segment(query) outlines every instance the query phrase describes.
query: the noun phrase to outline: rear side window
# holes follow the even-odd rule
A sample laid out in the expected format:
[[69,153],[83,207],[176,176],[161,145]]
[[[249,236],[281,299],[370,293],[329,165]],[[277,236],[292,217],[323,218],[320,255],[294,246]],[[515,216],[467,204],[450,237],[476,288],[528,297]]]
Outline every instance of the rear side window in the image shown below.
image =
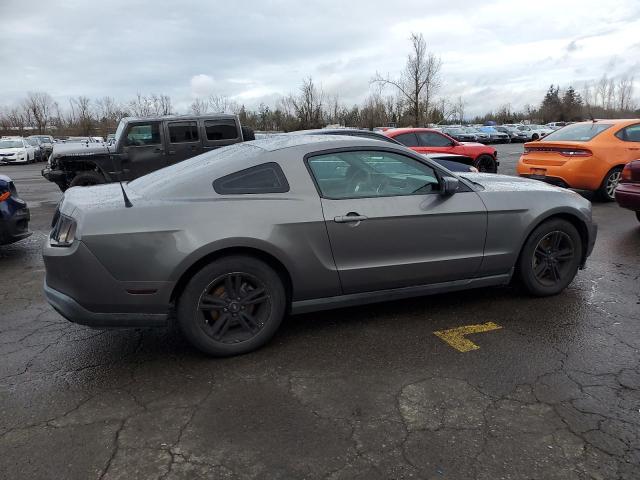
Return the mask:
[[631,125],[623,129],[616,133],[617,137],[624,141],[631,142],[640,142],[640,124],[634,124],[636,125]]
[[275,193],[284,193],[289,191],[289,185],[283,172],[278,164],[274,162],[269,162],[233,173],[220,178],[213,182],[213,187],[216,192],[220,194],[252,194]]
[[197,142],[199,139],[197,126],[197,122],[173,122],[168,124],[170,143]]
[[450,139],[444,136],[434,132],[422,132],[418,134],[419,140],[421,145],[425,146],[442,147],[448,147],[452,145],[452,143]]
[[418,140],[415,134],[413,133],[404,133],[406,134],[401,134],[394,137],[393,138],[398,141],[404,145],[408,147],[415,147],[419,146]]
[[588,122],[590,123],[580,123],[568,125],[545,136],[543,141],[589,141],[599,134],[611,127],[611,124],[607,124]]
[[207,120],[204,122],[207,140],[211,141],[230,140],[237,139],[239,135],[236,123],[233,119],[221,119],[217,120]]

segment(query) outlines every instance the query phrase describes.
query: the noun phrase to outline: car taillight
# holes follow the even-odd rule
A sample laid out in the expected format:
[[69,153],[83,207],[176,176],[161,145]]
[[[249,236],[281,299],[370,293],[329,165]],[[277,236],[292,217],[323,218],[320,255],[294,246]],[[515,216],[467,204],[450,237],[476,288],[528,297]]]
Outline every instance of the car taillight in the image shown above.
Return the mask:
[[571,157],[588,157],[592,155],[592,154],[589,150],[575,149],[561,149],[559,152],[561,155]]
[[10,191],[7,191],[0,193],[0,202],[2,202],[9,199],[11,195],[11,193]]
[[50,234],[50,245],[57,247],[68,247],[72,245],[75,239],[76,228],[77,226],[76,221],[72,218],[61,213],[58,217],[56,224]]
[[628,163],[623,169],[620,178],[620,182],[625,183],[640,183],[640,160],[639,160]]
[[547,147],[525,147],[524,154],[528,154],[534,152],[543,152],[558,153],[563,156],[570,157],[588,157],[592,155],[591,151],[585,149],[571,148]]

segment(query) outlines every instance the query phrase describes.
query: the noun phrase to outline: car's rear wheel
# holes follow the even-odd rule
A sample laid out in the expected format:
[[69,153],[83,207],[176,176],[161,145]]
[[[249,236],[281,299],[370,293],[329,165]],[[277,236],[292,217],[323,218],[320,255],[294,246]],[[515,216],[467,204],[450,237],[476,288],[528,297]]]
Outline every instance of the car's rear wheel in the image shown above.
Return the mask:
[[607,201],[615,201],[615,190],[619,182],[622,170],[622,167],[615,167],[607,173],[597,193],[600,200]]
[[532,136],[532,140],[534,141],[538,139],[539,137],[539,135],[537,134],[533,134]]
[[496,173],[497,171],[496,160],[490,155],[484,154],[479,156],[476,160],[476,167],[480,172],[491,173]]
[[579,233],[571,223],[561,219],[552,219],[541,224],[533,231],[525,243],[520,256],[518,268],[522,282],[530,294],[537,296],[546,296],[558,294],[569,285],[577,273],[582,257],[582,242]]
[[102,184],[106,181],[103,176],[97,172],[93,171],[85,171],[87,172],[82,172],[76,175],[70,183],[69,187],[80,186],[90,186],[95,185]]
[[286,296],[282,281],[277,273],[264,262],[249,256],[229,256],[217,260],[206,266],[196,273],[188,283],[178,301],[177,312],[179,325],[184,334],[193,345],[204,353],[214,356],[228,356],[242,354],[255,350],[269,341],[278,328],[284,316],[286,308]]

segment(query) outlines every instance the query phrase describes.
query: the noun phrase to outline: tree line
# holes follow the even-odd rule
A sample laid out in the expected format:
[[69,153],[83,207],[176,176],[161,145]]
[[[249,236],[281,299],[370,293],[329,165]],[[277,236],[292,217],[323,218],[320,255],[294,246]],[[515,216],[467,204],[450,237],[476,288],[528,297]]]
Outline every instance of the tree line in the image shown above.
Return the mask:
[[[443,83],[441,73],[442,59],[429,50],[422,34],[413,33],[410,37],[410,49],[403,70],[396,76],[376,72],[370,80],[370,92],[362,103],[350,106],[342,102],[338,94],[328,94],[310,77],[304,79],[298,90],[280,98],[273,107],[261,103],[256,109],[250,109],[225,95],[211,95],[205,98],[196,98],[185,113],[199,114],[212,113],[233,113],[239,115],[242,124],[263,131],[287,131],[318,128],[333,124],[349,127],[372,128],[382,126],[416,126],[465,122],[466,103],[462,97],[452,99],[439,95]],[[67,105],[61,105],[45,92],[29,92],[24,100],[12,108],[0,109],[0,134],[51,133],[58,136],[77,135],[106,135],[114,132],[120,119],[126,116],[147,117],[177,113],[170,96],[163,94],[138,94],[128,101],[120,102],[109,96],[93,99],[83,95],[70,98]],[[598,80],[585,83],[581,94],[572,87],[550,86],[538,106],[526,105],[523,109],[514,111],[509,103],[472,119],[472,123],[482,123],[491,120],[503,123],[513,123],[525,120],[541,123],[553,121],[575,121],[592,118],[607,118],[640,116],[639,106],[634,96],[634,78],[630,75],[610,79],[606,74]]]

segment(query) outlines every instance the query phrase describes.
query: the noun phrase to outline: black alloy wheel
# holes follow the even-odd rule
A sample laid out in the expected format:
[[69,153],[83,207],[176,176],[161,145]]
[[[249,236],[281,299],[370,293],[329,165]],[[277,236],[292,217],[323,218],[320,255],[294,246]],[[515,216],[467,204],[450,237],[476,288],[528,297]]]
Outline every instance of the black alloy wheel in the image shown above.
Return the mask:
[[219,342],[231,344],[248,340],[253,337],[263,328],[271,310],[271,299],[264,283],[253,275],[241,272],[233,272],[222,275],[210,283],[202,293],[197,306],[201,316],[200,325],[206,335]]
[[517,266],[519,276],[526,289],[534,296],[546,296],[558,294],[572,282],[581,264],[583,251],[583,241],[575,226],[566,220],[559,218],[552,218],[539,225],[530,235],[523,246]]
[[549,233],[540,240],[535,248],[532,260],[532,269],[537,279],[542,285],[549,286],[553,286],[562,281],[569,273],[576,253],[571,237],[566,233],[562,231],[554,231]]
[[217,356],[229,356],[250,352],[267,343],[276,332],[286,312],[287,298],[283,282],[279,274],[269,265],[260,259],[244,255],[233,255],[220,258],[206,265],[193,275],[185,287],[177,302],[177,315],[180,328],[189,341],[197,348],[208,355]]

